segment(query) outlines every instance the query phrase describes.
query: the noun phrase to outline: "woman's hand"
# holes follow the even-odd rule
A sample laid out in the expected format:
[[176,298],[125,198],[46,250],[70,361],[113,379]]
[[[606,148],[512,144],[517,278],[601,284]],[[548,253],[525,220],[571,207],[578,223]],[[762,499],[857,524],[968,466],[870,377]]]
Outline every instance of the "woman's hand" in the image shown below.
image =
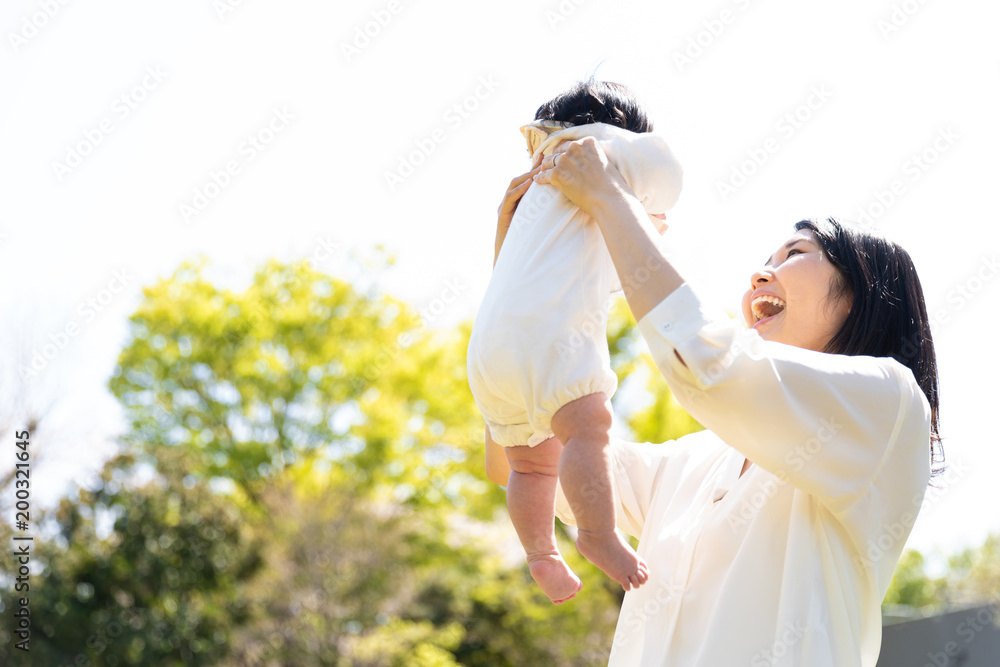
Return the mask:
[[592,137],[587,137],[580,140],[560,143],[551,154],[541,161],[541,171],[534,177],[534,181],[541,184],[551,184],[560,190],[564,196],[586,213],[593,215],[596,206],[626,195],[635,196],[617,168],[609,160],[597,141]]
[[571,201],[592,217],[600,229],[615,266],[627,300],[637,322],[683,283],[683,279],[657,245],[657,229],[633,191],[593,137],[587,137],[580,140],[559,144],[552,155],[542,160],[540,173],[534,177],[535,182],[554,185]]
[[535,161],[530,171],[516,177],[512,180],[504,197],[498,209],[498,220],[496,233],[494,267],[503,242],[508,230],[518,203],[532,183],[532,178],[540,172],[541,154]]

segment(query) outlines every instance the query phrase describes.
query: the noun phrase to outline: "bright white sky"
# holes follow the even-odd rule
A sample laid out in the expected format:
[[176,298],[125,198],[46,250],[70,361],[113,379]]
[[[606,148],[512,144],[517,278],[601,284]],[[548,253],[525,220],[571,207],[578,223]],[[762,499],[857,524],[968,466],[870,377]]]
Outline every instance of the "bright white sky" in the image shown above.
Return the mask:
[[[4,455],[13,466],[12,427],[20,428],[27,409],[43,410],[47,420],[34,436],[38,465],[32,480],[39,502],[55,497],[68,475],[82,480],[97,467],[116,422],[116,403],[103,390],[140,289],[200,252],[212,259],[215,279],[238,287],[269,256],[290,260],[312,256],[320,269],[346,276],[349,256],[383,243],[399,257],[383,286],[424,310],[451,301],[429,325],[444,328],[473,315],[490,275],[496,208],[509,180],[528,166],[518,129],[543,101],[588,74],[629,84],[643,97],[686,169],[685,189],[663,242],[697,290],[734,311],[750,272],[790,234],[792,224],[803,217],[834,215],[857,218],[864,206],[876,224],[910,250],[920,271],[931,313],[942,312],[935,331],[941,376],[942,422],[953,480],[924,511],[909,546],[950,551],[1000,529],[997,437],[988,400],[998,368],[995,350],[1000,242],[995,211],[999,53],[994,33],[1000,14],[997,3],[850,0],[819,5],[788,0],[749,0],[690,3],[576,1],[473,3],[394,0],[351,2],[220,0],[47,2],[6,0],[0,10],[0,181],[0,262],[4,267],[0,361]],[[28,386],[18,382],[15,361],[59,339],[65,347]],[[753,154],[767,158],[727,197],[718,188]],[[420,163],[392,188],[385,178],[405,161]],[[181,204],[205,209],[185,217]]]

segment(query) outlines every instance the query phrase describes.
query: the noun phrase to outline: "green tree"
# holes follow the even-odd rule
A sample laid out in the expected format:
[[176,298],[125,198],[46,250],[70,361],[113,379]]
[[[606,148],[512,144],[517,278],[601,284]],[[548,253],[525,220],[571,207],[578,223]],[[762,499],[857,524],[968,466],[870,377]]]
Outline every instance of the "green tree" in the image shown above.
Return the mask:
[[918,550],[905,550],[896,566],[889,588],[883,601],[883,611],[888,614],[908,609],[921,614],[930,613],[941,607],[944,602],[941,597],[943,585],[943,580],[930,578],[925,572],[925,557]]
[[440,334],[424,328],[417,313],[401,301],[376,293],[359,293],[351,284],[312,270],[305,262],[291,266],[270,263],[256,274],[250,287],[240,294],[217,288],[203,277],[204,262],[184,264],[172,277],[144,290],[145,299],[130,319],[133,338],[122,354],[111,387],[126,409],[131,426],[128,441],[148,451],[150,444],[186,445],[199,460],[192,473],[196,479],[225,478],[233,482],[254,502],[264,479],[307,454],[319,451],[326,460],[338,463],[329,471],[357,493],[390,493],[395,500],[417,506],[453,505],[473,513],[492,512],[503,493],[479,480],[484,449],[474,408],[466,388],[464,356],[469,327]]
[[926,573],[925,558],[918,550],[906,550],[900,559],[883,603],[883,613],[890,615],[898,614],[923,616],[936,613],[943,613],[951,609],[986,604],[1000,605],[1000,534],[990,534],[981,546],[966,548],[949,556],[947,570],[940,577],[931,577]]
[[982,604],[1000,605],[1000,534],[990,534],[981,546],[967,548],[949,558],[949,566],[945,581],[946,592],[948,603],[953,606],[964,606]]
[[271,537],[265,558],[269,566],[243,588],[255,620],[239,629],[233,641],[234,651],[225,664],[340,665],[438,664],[445,651],[456,664],[475,665],[551,664],[558,665],[604,664],[620,598],[603,575],[572,553],[573,563],[584,577],[585,591],[573,604],[555,608],[534,586],[518,555],[508,559],[511,547],[519,549],[506,522],[479,522],[455,510],[432,512],[394,503],[352,496],[310,465],[289,467],[261,496],[268,514],[281,518],[267,528]]
[[[213,665],[226,651],[227,632],[247,620],[247,612],[238,593],[238,584],[249,579],[262,564],[259,542],[247,533],[239,506],[205,487],[184,483],[191,462],[182,448],[162,451],[155,476],[144,483],[137,483],[135,458],[125,454],[114,458],[103,468],[100,487],[93,491],[79,490],[76,498],[64,498],[56,510],[43,513],[36,521],[50,537],[36,540],[31,559],[43,569],[31,579],[28,596],[34,620],[29,655],[12,649],[12,615],[5,611],[0,619],[0,656],[27,658],[35,665]],[[12,545],[10,528],[0,523],[0,539]],[[110,531],[100,529],[101,521],[111,523]],[[4,590],[3,600],[11,600],[10,590]]]
[[[575,601],[555,608],[532,583],[505,512],[504,491],[484,479],[482,422],[467,386],[465,363],[470,324],[444,332],[428,331],[412,308],[373,289],[364,290],[301,265],[266,264],[242,293],[219,288],[204,277],[205,261],[184,263],[174,275],[146,288],[110,384],[129,420],[123,455],[106,464],[100,490],[81,492],[50,518],[57,536],[38,546],[46,589],[43,607],[57,612],[45,626],[39,654],[69,662],[81,653],[96,664],[115,664],[350,665],[581,665],[605,663],[623,592],[579,555],[560,527],[564,553],[585,584]],[[650,400],[636,407],[615,403],[638,440],[663,441],[698,428],[677,406],[639,343],[632,318],[622,300],[613,307],[609,337],[616,372],[643,382]],[[390,264],[386,259],[369,268],[376,274]],[[111,528],[101,530],[102,517],[112,517]]]

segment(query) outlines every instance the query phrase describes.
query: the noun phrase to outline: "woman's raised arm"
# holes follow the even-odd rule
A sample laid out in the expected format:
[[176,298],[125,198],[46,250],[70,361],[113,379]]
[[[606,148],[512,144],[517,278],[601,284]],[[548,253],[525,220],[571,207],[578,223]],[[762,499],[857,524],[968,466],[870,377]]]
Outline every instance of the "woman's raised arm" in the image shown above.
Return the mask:
[[681,290],[684,281],[659,249],[648,217],[614,165],[610,164],[597,142],[587,139],[562,144],[553,155],[544,159],[536,182],[553,184],[598,222],[639,328],[678,402],[699,422],[760,467],[812,495],[825,500],[831,509],[843,509],[859,499],[874,481],[899,487],[891,497],[909,499],[926,484],[930,458],[922,455],[929,442],[929,407],[910,370],[893,359],[828,354],[766,340],[717,313],[709,312],[690,287]]
[[554,185],[571,201],[592,217],[600,228],[622,284],[626,299],[637,322],[685,281],[659,248],[656,239],[658,235],[641,204],[618,170],[611,164],[596,140],[588,137],[582,140],[564,143],[540,163],[541,171],[533,178],[536,182]]

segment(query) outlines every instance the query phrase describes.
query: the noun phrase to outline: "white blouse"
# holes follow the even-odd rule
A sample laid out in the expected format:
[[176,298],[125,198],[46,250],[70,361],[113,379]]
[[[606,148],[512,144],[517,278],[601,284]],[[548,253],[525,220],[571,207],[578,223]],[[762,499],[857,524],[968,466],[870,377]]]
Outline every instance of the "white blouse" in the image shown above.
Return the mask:
[[[624,597],[609,664],[633,667],[652,665],[727,667],[732,665],[875,666],[881,643],[881,602],[921,505],[930,474],[930,408],[910,370],[891,358],[824,354],[769,341],[722,314],[711,315],[686,283],[649,312],[637,325],[679,403],[707,429],[663,444],[613,442],[618,527],[639,539],[638,552],[650,566],[650,580]],[[572,525],[572,514],[560,488],[557,499],[557,516]],[[753,464],[741,478],[744,456]]]

